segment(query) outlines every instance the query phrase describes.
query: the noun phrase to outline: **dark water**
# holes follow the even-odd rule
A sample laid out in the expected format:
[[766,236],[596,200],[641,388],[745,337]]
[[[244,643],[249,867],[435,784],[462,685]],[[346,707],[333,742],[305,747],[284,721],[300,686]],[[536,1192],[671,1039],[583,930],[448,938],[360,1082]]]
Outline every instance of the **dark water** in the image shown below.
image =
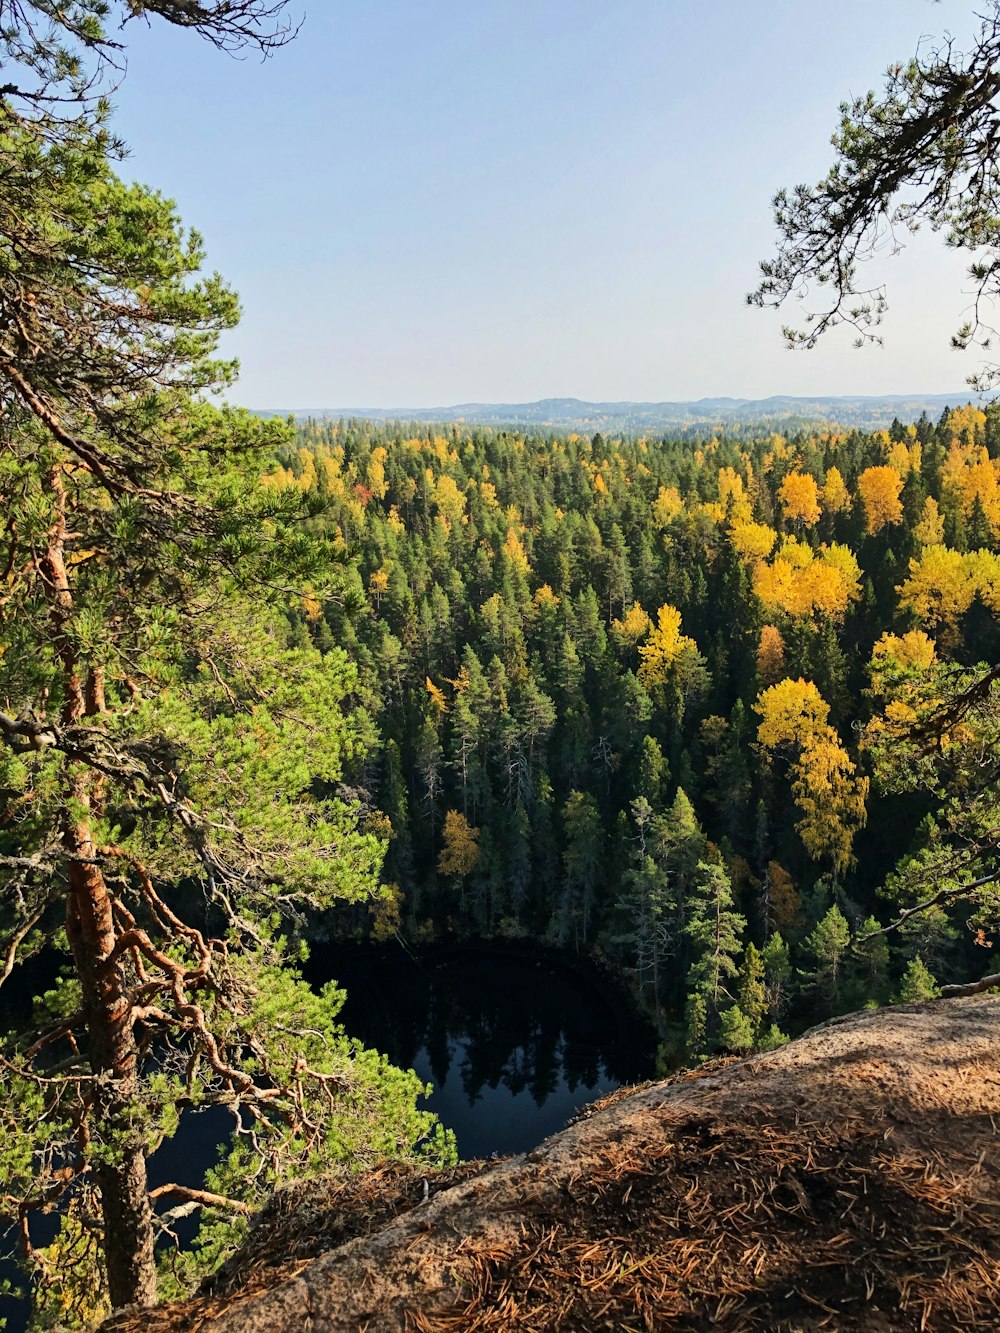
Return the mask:
[[[431,952],[418,959],[399,948],[315,947],[308,976],[315,985],[334,978],[349,995],[341,1015],[346,1031],[435,1086],[426,1104],[454,1132],[462,1159],[525,1152],[562,1127],[585,1105],[619,1086],[652,1077],[656,1045],[651,1033],[631,1012],[622,995],[572,960],[544,951],[521,953],[484,947]],[[216,1160],[231,1123],[225,1110],[215,1109],[184,1117],[178,1134],[149,1160],[150,1186],[173,1181],[196,1187]],[[10,1333],[25,1328],[25,1303],[0,1297],[0,1319],[7,1315]],[[35,1232],[37,1244],[46,1242],[43,1227],[55,1219],[44,1219]],[[15,1275],[10,1267],[0,1264],[0,1277]]]
[[522,1152],[558,1130],[583,1106],[619,1086],[652,1077],[656,1049],[649,1030],[632,1015],[622,996],[572,961],[544,952],[523,955],[482,947],[412,958],[403,951],[343,950],[314,952],[311,969],[343,984],[349,996],[341,1017],[348,1031],[435,1086],[427,1104],[456,1135],[459,1154],[465,1158]]

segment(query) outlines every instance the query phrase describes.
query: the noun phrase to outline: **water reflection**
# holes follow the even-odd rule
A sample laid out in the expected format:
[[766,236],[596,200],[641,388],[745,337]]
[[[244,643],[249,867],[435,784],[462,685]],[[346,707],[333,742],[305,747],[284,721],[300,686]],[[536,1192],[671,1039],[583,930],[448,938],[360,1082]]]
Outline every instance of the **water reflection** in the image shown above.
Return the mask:
[[622,1003],[557,959],[537,959],[485,952],[457,954],[429,962],[362,949],[314,956],[311,969],[334,975],[347,988],[348,998],[342,1017],[347,1030],[435,1085],[428,1104],[456,1134],[462,1157],[523,1152],[563,1126],[582,1106],[621,1085],[652,1076],[653,1050],[648,1032],[623,1010]]
[[[582,1106],[623,1084],[641,1081],[653,1075],[654,1045],[650,1033],[630,1015],[620,999],[555,955],[533,958],[486,950],[430,955],[419,962],[402,951],[342,946],[315,949],[307,972],[314,985],[335,978],[349,993],[341,1018],[347,1031],[435,1086],[427,1104],[456,1135],[460,1156],[469,1158],[526,1151],[562,1127]],[[183,1116],[179,1133],[149,1160],[150,1186],[173,1181],[198,1187],[226,1144],[232,1123],[224,1110],[215,1108]],[[26,1322],[26,1305],[0,1296],[0,1318],[9,1317],[9,1333],[20,1333]],[[180,1229],[181,1240],[189,1241],[195,1222]],[[0,1276],[16,1277],[16,1269],[0,1270]]]

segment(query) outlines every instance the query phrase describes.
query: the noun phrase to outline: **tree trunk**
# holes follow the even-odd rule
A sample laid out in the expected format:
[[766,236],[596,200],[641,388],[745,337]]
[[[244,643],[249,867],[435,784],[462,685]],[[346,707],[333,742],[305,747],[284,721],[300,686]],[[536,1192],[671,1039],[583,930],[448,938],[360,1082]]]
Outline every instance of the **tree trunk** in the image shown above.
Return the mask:
[[660,971],[659,948],[654,929],[653,942],[653,978],[655,1023],[658,1036],[663,1039],[665,1035],[660,995]]
[[[156,1276],[153,1251],[152,1213],[148,1192],[144,1136],[139,1098],[137,1056],[131,1024],[131,1013],[121,964],[106,965],[115,943],[111,898],[103,874],[94,861],[95,850],[87,821],[79,818],[67,825],[64,842],[70,858],[67,932],[82,989],[89,1043],[89,1059],[94,1076],[93,1139],[100,1143],[101,1160],[94,1166],[102,1205],[105,1260],[112,1308],[133,1304],[148,1306],[156,1302]],[[77,774],[72,785],[76,812],[89,807],[88,774]]]
[[[78,762],[67,765],[63,843],[67,864],[67,934],[81,988],[93,1082],[92,1137],[99,1155],[93,1169],[101,1195],[105,1261],[112,1307],[154,1305],[157,1297],[151,1205],[149,1200],[136,1049],[123,963],[108,964],[116,939],[112,897],[97,859],[91,828],[91,815],[102,807],[104,782],[102,776]],[[55,465],[48,476],[58,515],[49,533],[42,571],[49,596],[52,646],[63,672],[63,725],[105,712],[104,674],[100,667],[91,666],[83,680],[69,628],[74,606],[65,553],[67,539],[66,498],[61,467]]]

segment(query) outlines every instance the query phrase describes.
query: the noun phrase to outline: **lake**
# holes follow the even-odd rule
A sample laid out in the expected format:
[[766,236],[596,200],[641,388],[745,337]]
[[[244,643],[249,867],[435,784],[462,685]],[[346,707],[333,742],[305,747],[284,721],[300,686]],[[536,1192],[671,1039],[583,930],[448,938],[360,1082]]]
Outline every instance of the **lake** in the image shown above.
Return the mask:
[[310,965],[311,980],[334,978],[348,990],[342,1017],[346,1030],[435,1086],[427,1104],[455,1134],[461,1158],[522,1153],[563,1127],[583,1106],[618,1087],[654,1076],[656,1042],[649,1027],[635,1016],[624,996],[591,967],[554,951],[484,945],[430,950],[416,957],[396,948],[315,949]]
[[[625,996],[593,967],[558,952],[532,947],[483,946],[435,947],[416,956],[400,947],[316,945],[306,973],[313,985],[336,979],[349,995],[341,1015],[346,1030],[435,1086],[426,1103],[455,1134],[460,1157],[467,1159],[524,1152],[559,1130],[585,1105],[622,1085],[642,1081],[655,1075],[655,1036],[633,1012]],[[184,1117],[178,1134],[149,1160],[150,1186],[173,1180],[196,1186],[215,1161],[230,1123],[227,1112],[216,1109]],[[10,1333],[24,1329],[24,1304],[0,1297],[0,1317],[8,1316]]]

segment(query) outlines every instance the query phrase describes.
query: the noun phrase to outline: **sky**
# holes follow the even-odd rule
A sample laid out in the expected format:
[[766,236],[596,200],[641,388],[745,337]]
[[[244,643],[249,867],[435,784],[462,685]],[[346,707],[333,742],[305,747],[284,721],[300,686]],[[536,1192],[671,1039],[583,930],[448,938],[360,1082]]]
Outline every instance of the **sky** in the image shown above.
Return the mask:
[[244,320],[222,345],[243,367],[234,400],[255,408],[420,407],[572,396],[590,400],[686,400],[706,396],[955,393],[978,361],[949,349],[949,338],[969,303],[963,264],[929,232],[877,267],[890,295],[882,349],[855,350],[843,330],[809,353],[785,350],[779,328],[795,314],[754,311],[743,302],[774,242],[769,201],[778,187],[819,180],[833,160],[829,141],[842,99],[880,85],[885,67],[912,54],[921,37],[951,32],[960,46],[975,30],[972,0],[595,0],[290,0],[305,21],[297,39],[267,60],[230,58],[188,33],[131,23],[128,76],[114,97],[117,127],[131,147],[123,172],[176,199],[183,220],[205,236],[209,261],[241,294]]

